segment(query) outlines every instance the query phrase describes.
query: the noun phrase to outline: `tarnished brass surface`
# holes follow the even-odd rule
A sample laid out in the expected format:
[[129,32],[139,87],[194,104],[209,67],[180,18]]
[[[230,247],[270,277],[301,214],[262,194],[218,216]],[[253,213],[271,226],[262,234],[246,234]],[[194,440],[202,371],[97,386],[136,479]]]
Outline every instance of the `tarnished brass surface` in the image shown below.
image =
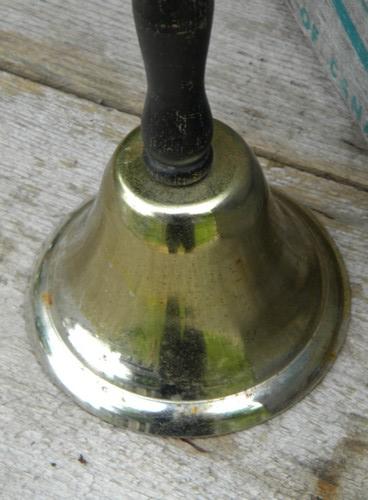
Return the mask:
[[276,191],[269,192],[257,161],[242,139],[225,125],[215,121],[213,148],[214,163],[207,177],[195,185],[179,188],[162,186],[150,177],[142,160],[142,142],[139,128],[132,132],[117,149],[106,171],[98,197],[70,216],[53,239],[35,273],[31,300],[33,339],[41,360],[59,384],[89,411],[114,424],[156,434],[180,436],[208,436],[246,428],[270,418],[301,398],[318,382],[331,364],[342,344],[350,306],[349,286],[342,261],[334,245],[317,220],[306,210]]

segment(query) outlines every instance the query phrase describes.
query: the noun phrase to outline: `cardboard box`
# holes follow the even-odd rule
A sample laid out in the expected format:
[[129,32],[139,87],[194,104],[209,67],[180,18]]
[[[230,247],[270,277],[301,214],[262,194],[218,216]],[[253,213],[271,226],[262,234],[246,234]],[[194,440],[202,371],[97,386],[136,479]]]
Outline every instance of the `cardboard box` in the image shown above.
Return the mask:
[[305,34],[314,48],[320,60],[329,76],[335,84],[353,116],[360,126],[365,137],[368,141],[368,0],[287,0]]

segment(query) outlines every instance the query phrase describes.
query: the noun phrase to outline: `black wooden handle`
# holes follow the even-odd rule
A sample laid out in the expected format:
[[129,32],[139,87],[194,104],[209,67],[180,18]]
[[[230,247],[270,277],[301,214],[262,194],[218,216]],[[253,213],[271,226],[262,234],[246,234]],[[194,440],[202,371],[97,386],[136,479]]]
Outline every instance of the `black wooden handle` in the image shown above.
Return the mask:
[[142,120],[142,131],[145,150],[145,161],[152,174],[160,181],[174,185],[185,185],[195,182],[205,175],[211,162],[211,143],[213,128],[212,117],[204,86],[205,69],[214,9],[214,0],[133,0],[133,10],[140,44],[146,69],[148,88]]

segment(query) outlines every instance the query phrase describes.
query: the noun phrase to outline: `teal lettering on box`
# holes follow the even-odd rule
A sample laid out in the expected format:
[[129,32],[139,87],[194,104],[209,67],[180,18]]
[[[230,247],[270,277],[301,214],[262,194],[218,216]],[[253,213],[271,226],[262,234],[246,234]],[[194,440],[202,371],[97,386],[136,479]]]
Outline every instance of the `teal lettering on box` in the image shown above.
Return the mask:
[[303,7],[300,10],[300,14],[302,21],[303,24],[306,29],[309,30],[311,26],[310,18],[307,10]]
[[363,114],[363,108],[362,106],[355,95],[353,95],[352,98],[351,106],[353,113],[355,117],[358,122],[361,122]]
[[310,32],[311,39],[313,43],[316,43],[318,39],[320,33],[318,28],[317,27],[314,23],[312,23],[310,16],[306,8],[303,6],[300,10],[300,15],[302,23],[305,29]]
[[[368,71],[368,51],[366,46],[355,26],[347,10],[345,5],[344,0],[331,0],[334,6],[344,28],[354,48],[366,71]],[[365,7],[367,7],[366,2],[364,2]]]
[[368,1],[366,0],[360,0],[360,1],[365,12],[368,14]]
[[336,79],[338,75],[337,72],[337,62],[335,58],[332,58],[330,62],[330,70],[332,75],[334,79]]

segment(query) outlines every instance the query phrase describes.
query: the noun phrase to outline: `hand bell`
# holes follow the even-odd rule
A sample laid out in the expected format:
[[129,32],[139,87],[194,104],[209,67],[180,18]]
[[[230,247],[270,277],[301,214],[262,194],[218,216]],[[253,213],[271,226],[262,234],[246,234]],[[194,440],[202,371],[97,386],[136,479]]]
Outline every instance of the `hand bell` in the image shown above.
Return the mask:
[[342,258],[326,231],[312,213],[279,191],[268,187],[256,157],[238,133],[219,121],[213,120],[205,91],[204,78],[215,0],[133,0],[133,11],[147,76],[148,88],[141,126],[130,133],[117,148],[107,167],[97,197],[70,214],[50,240],[33,276],[30,301],[32,340],[39,358],[56,383],[86,410],[115,425],[158,435],[187,437],[216,435],[245,429],[269,419],[298,401],[322,379],[343,343],[349,314],[350,298],[348,280]]

